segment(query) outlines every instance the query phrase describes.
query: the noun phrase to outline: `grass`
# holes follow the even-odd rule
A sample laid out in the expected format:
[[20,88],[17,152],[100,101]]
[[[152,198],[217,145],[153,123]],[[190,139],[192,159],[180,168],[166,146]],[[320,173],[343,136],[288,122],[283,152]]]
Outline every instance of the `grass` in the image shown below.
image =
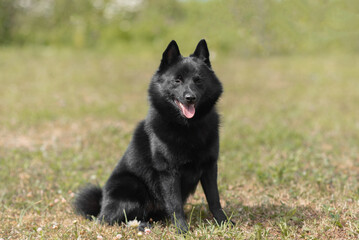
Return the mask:
[[[359,133],[359,90],[357,82],[359,75],[359,57],[350,55],[327,55],[321,56],[295,56],[243,59],[236,57],[225,58],[220,56],[213,60],[213,66],[224,85],[225,92],[218,107],[222,116],[221,137],[221,151],[219,165],[219,187],[224,209],[237,224],[234,228],[217,227],[208,210],[203,192],[200,187],[185,207],[191,229],[187,239],[357,239],[359,235],[359,163],[358,159]],[[114,239],[120,233],[123,239],[180,239],[172,225],[164,223],[155,223],[151,233],[138,237],[136,229],[123,226],[106,226],[82,219],[74,214],[70,204],[78,187],[88,182],[103,184],[128,145],[135,124],[147,114],[147,85],[160,60],[160,56],[96,52],[77,50],[45,48],[1,48],[0,53],[0,200],[0,239]]]

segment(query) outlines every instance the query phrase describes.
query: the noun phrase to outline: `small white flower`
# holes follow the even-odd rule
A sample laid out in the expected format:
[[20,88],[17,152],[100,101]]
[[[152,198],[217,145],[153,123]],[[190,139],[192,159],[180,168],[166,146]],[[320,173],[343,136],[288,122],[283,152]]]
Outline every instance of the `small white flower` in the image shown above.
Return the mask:
[[136,220],[128,221],[127,226],[132,228],[136,228],[140,225],[140,221],[138,221],[135,219]]
[[148,228],[145,228],[145,234],[150,234],[151,232],[152,231]]
[[38,228],[37,229],[38,234],[39,233],[42,232],[42,228],[40,227]]
[[142,237],[143,235],[143,234],[140,230],[137,235],[138,237]]
[[115,238],[116,239],[121,239],[122,237],[122,235],[121,234],[117,234]]
[[97,235],[97,239],[102,239],[104,238],[100,235]]

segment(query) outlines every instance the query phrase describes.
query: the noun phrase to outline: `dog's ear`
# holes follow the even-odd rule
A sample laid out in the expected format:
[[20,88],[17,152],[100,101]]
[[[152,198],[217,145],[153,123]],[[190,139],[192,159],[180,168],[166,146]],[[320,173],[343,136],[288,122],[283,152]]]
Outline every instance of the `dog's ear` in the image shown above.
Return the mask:
[[177,44],[176,41],[172,40],[169,44],[166,49],[163,53],[161,62],[160,66],[160,70],[176,62],[181,55]]
[[209,51],[205,39],[201,39],[203,40],[200,40],[194,52],[191,56],[193,56],[199,58],[204,61],[207,65],[209,67],[211,67],[211,64],[209,58]]

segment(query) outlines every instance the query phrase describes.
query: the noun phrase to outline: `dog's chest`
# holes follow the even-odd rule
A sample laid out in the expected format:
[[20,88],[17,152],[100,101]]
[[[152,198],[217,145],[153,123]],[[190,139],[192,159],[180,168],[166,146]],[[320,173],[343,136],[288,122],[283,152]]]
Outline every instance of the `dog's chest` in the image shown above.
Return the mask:
[[200,162],[205,161],[208,156],[209,150],[211,147],[211,140],[207,135],[183,133],[173,134],[171,135],[170,133],[163,137],[153,136],[151,140],[151,151],[153,156],[157,158],[159,155],[164,158],[170,163],[175,163],[181,165],[193,162]]

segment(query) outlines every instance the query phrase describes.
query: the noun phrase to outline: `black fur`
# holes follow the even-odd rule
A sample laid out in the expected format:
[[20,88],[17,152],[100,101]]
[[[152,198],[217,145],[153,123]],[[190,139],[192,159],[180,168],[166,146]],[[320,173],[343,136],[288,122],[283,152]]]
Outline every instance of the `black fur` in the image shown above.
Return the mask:
[[92,185],[87,185],[80,190],[76,197],[75,205],[75,209],[78,214],[82,215],[88,219],[92,220],[92,216],[97,216],[101,209],[101,207],[99,203],[102,201],[102,191],[101,187]]
[[75,201],[75,207],[78,213],[85,216],[93,216],[110,224],[136,218],[145,224],[149,219],[160,220],[169,217],[178,228],[180,232],[186,232],[188,228],[185,218],[183,207],[189,195],[193,193],[200,181],[204,190],[211,212],[218,223],[222,223],[228,220],[223,211],[220,204],[217,183],[217,162],[219,150],[219,117],[214,107],[222,92],[222,85],[212,70],[206,40],[200,40],[193,54],[188,57],[182,57],[176,42],[172,40],[164,52],[159,69],[154,75],[149,86],[149,97],[150,107],[147,117],[138,124],[128,148],[101,191],[98,187],[88,187],[81,190]]

